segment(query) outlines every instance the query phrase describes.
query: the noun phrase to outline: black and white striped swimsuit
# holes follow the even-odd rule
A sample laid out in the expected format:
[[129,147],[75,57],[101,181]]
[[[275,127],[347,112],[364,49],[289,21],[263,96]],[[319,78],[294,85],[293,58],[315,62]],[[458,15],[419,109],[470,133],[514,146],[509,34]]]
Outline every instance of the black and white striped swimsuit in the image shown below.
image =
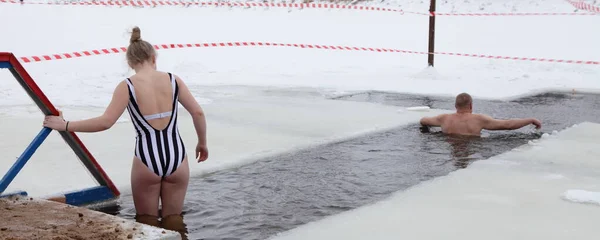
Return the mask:
[[[127,77],[127,82],[130,96],[127,108],[137,134],[135,146],[135,156],[141,160],[147,167],[157,175],[161,177],[165,177],[174,173],[186,156],[185,147],[178,130],[177,120],[178,98],[178,85],[173,75],[168,72],[171,81],[173,92],[172,112],[167,112],[143,116],[136,101],[135,91],[131,80]],[[147,120],[169,116],[170,114],[170,122],[164,130],[157,130],[148,123]]]

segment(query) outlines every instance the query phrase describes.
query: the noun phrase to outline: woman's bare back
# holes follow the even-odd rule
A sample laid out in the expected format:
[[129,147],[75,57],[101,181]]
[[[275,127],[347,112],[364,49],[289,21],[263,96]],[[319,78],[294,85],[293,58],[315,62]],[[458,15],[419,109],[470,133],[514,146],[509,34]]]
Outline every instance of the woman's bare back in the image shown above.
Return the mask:
[[165,117],[160,117],[153,119],[146,119],[152,127],[158,130],[162,130],[169,124],[171,117],[170,113],[173,111],[173,90],[169,75],[163,72],[155,71],[154,72],[144,73],[140,73],[133,75],[130,79],[133,84],[137,103],[141,113],[145,116],[149,116],[154,114],[169,113],[169,115],[162,115]]

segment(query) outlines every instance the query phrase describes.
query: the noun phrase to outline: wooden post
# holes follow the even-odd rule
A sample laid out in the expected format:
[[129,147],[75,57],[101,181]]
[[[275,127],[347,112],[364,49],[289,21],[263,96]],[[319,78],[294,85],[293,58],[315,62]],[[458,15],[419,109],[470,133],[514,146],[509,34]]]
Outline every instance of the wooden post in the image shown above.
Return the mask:
[[435,66],[434,65],[434,56],[433,51],[434,53],[435,37],[435,18],[436,4],[436,0],[430,0],[430,6],[429,33],[429,41],[428,54],[429,52],[428,59],[428,65],[431,67]]

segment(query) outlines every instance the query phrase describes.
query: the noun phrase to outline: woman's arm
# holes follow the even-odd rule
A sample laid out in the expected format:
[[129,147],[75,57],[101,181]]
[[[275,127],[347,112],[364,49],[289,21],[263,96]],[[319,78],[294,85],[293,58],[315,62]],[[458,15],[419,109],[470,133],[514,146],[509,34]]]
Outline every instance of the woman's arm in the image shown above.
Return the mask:
[[196,156],[197,158],[199,153],[200,155],[199,161],[203,161],[208,158],[207,141],[206,121],[204,111],[196,100],[191,93],[189,89],[185,83],[177,76],[175,76],[177,83],[179,87],[179,100],[186,110],[191,114],[198,139],[198,144],[196,148]]
[[62,113],[58,116],[47,116],[44,122],[44,126],[60,131],[79,132],[97,132],[106,130],[112,127],[125,110],[128,104],[129,93],[125,81],[122,81],[116,88],[113,93],[112,99],[109,105],[101,116],[84,120],[76,121],[65,121],[62,117]]

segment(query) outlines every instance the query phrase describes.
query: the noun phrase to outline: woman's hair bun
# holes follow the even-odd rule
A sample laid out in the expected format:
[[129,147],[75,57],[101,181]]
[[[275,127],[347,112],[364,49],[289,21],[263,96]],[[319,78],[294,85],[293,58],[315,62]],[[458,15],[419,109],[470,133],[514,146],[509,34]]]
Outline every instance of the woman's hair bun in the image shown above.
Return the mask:
[[141,33],[140,28],[136,26],[136,27],[133,28],[130,40],[130,43],[133,43],[140,40],[141,38]]

